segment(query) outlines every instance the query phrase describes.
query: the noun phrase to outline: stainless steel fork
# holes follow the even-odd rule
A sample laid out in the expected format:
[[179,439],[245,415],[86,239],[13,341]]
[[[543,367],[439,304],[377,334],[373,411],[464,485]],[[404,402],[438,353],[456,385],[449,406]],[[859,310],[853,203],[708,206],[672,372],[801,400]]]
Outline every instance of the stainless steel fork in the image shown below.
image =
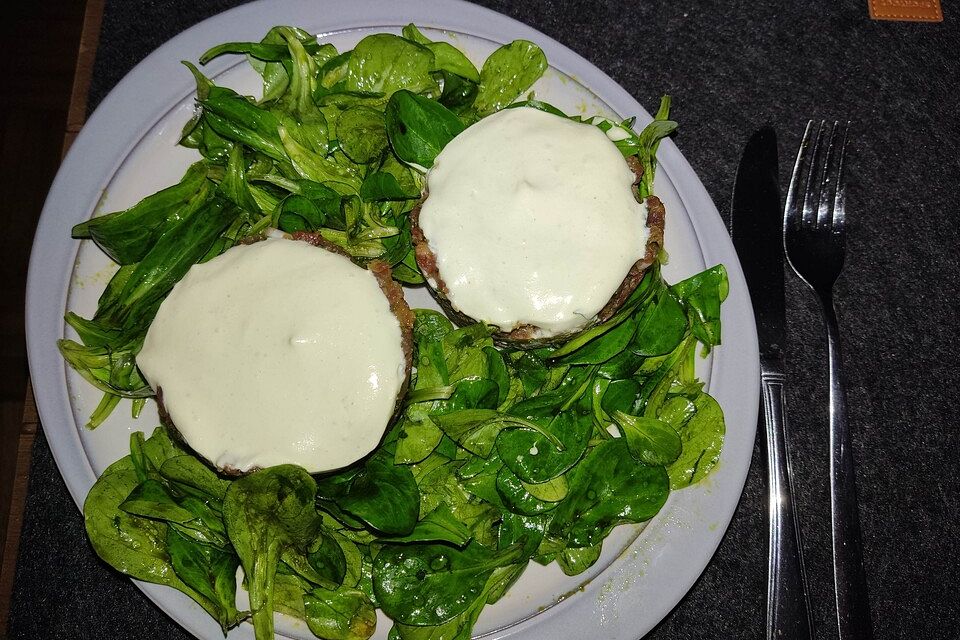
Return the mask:
[[833,286],[842,269],[845,249],[845,202],[844,159],[849,123],[816,124],[811,120],[807,126],[793,172],[785,207],[784,230],[785,253],[792,268],[810,287],[818,298],[826,327],[829,365],[830,476],[834,578],[840,640],[869,640],[873,638],[868,595],[862,561],[862,551],[854,466],[847,416],[845,394],[841,378],[838,324],[833,301]]

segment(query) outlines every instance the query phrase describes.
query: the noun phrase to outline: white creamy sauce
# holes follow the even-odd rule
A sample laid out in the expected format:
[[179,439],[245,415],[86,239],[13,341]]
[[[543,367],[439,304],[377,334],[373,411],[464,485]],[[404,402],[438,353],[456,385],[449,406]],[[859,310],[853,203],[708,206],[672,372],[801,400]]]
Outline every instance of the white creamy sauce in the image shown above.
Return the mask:
[[601,116],[596,116],[590,119],[591,124],[597,125],[606,123],[610,127],[604,132],[611,141],[618,142],[630,138],[631,136],[630,132],[623,127],[617,122]]
[[373,274],[351,263],[347,258],[300,241],[269,239],[258,243],[234,247],[210,262],[193,266],[163,302],[150,328],[136,362],[153,389],[161,388],[165,409],[187,443],[205,458],[220,467],[228,466],[242,471],[286,463],[299,464],[312,473],[344,467],[376,448],[391,416],[406,373],[400,326]]
[[618,142],[630,138],[630,134],[618,125],[614,125],[604,133],[610,140],[614,142]]
[[434,255],[452,306],[469,316],[508,331],[522,324],[532,324],[548,336],[579,329],[591,321],[611,298],[635,262],[644,256],[647,237],[645,205],[637,202],[632,187],[635,177],[617,148],[605,134],[593,125],[576,122],[531,108],[511,108],[478,121],[446,145],[427,176],[428,195],[420,212],[420,225]]

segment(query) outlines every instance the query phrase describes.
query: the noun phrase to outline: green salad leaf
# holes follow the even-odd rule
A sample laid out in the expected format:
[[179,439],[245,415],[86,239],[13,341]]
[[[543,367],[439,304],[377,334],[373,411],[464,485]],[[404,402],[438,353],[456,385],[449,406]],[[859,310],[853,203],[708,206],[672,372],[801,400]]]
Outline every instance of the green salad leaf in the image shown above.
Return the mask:
[[374,578],[373,587],[378,603],[387,615],[402,624],[422,626],[438,625],[448,621],[465,612],[479,599],[488,580],[495,569],[514,563],[521,558],[521,548],[514,547],[501,551],[491,550],[477,543],[472,543],[461,550],[444,545],[433,544],[415,545],[387,545],[380,550],[374,562]]
[[96,217],[74,226],[71,234],[76,238],[90,238],[116,263],[122,265],[134,264],[143,259],[147,251],[163,233],[166,227],[183,217],[185,207],[205,201],[209,183],[206,179],[207,167],[200,161],[189,168],[180,182],[145,198],[129,209]]
[[524,40],[518,40],[495,50],[485,62],[480,72],[480,81],[478,93],[474,103],[474,108],[479,115],[486,115],[504,108],[513,102],[529,89],[547,68],[547,60],[541,49],[534,43]]
[[329,590],[316,587],[303,596],[304,612],[310,631],[323,640],[365,640],[374,634],[376,627],[376,608],[368,596],[361,590],[349,588]]
[[364,37],[352,52],[348,63],[344,86],[346,90],[351,91],[379,93],[389,97],[395,92],[402,89],[418,93],[431,94],[439,89],[432,72],[435,66],[435,55],[426,47],[405,38],[389,34],[376,34]]
[[400,159],[409,164],[427,168],[432,167],[436,157],[448,142],[465,129],[458,116],[438,102],[404,89],[393,94],[387,104],[386,113],[386,127],[393,150]]
[[377,531],[390,535],[407,535],[415,528],[420,509],[419,494],[415,480],[409,467],[397,464],[387,452],[379,452],[365,462],[361,469],[347,472],[349,479],[345,481],[336,475],[320,482],[319,495],[322,506],[325,501],[335,502],[338,511],[343,511],[362,521]]
[[717,465],[723,442],[724,427],[722,410],[716,400],[705,393],[699,393],[695,400],[692,414],[678,431],[683,447],[680,456],[668,468],[672,489],[680,489],[702,480]]
[[637,523],[645,521],[656,515],[665,502],[670,490],[666,469],[661,466],[650,466],[636,463],[623,438],[604,442],[596,446],[572,474],[568,496],[556,507],[549,529],[550,535],[566,541],[571,548],[590,547],[601,543],[615,525],[630,522]]
[[616,409],[612,414],[617,423],[631,453],[636,459],[652,466],[668,466],[677,460],[682,450],[682,444],[679,434],[671,425],[659,419],[642,416],[632,416]]
[[211,545],[197,544],[172,527],[167,530],[166,544],[174,571],[186,584],[207,598],[216,608],[218,621],[223,629],[229,629],[240,616],[235,606],[237,581],[236,576],[240,563],[235,553]]
[[424,46],[434,54],[434,62],[433,71],[438,72],[452,74],[471,82],[480,83],[480,74],[472,62],[460,51],[449,43],[441,41],[430,41],[413,23],[404,27],[402,32],[403,37]]
[[[238,559],[229,548],[221,550],[183,536],[173,527],[162,509],[148,517],[124,507],[148,491],[140,488],[145,484],[154,484],[155,480],[143,478],[143,471],[138,469],[131,454],[110,465],[100,476],[88,494],[83,507],[87,536],[98,556],[119,571],[136,579],[170,586],[187,594],[219,622],[225,632],[246,617],[235,609],[236,570]],[[158,428],[151,438],[142,443],[139,449],[156,462],[168,453],[181,453],[170,441],[164,429]],[[171,509],[176,522],[187,523],[192,519],[181,510]],[[133,441],[142,440],[142,434],[134,434]]]
[[223,504],[223,517],[230,539],[243,566],[249,593],[253,624],[258,638],[272,638],[274,625],[274,579],[280,559],[287,550],[302,553],[316,538],[322,527],[322,520],[315,508],[316,484],[312,477],[301,468],[291,465],[282,465],[257,472],[233,482],[227,492]]

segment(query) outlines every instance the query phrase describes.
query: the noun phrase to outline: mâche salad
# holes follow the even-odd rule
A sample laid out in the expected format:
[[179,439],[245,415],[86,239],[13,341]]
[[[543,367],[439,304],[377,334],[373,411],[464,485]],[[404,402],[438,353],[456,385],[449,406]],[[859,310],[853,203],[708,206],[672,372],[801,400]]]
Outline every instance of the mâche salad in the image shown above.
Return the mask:
[[[210,49],[199,63],[227,54],[243,54],[264,80],[259,100],[215,84],[188,62],[197,84],[197,108],[180,141],[199,155],[180,182],[122,210],[74,226],[73,236],[93,240],[118,266],[90,319],[66,313],[77,339],[60,340],[60,351],[75,370],[104,393],[87,426],[94,429],[127,398],[135,417],[153,396],[167,407],[163,426],[131,437],[130,454],[107,467],[90,491],[83,508],[88,538],[101,559],[132,578],[170,586],[188,595],[227,630],[249,620],[259,640],[273,638],[276,612],[300,619],[319,639],[362,640],[376,632],[377,608],[392,620],[391,640],[467,640],[484,607],[502,598],[532,560],[577,576],[596,562],[613,527],[645,522],[657,514],[671,493],[702,480],[717,465],[724,436],[723,412],[695,375],[695,360],[720,343],[720,307],[729,287],[722,264],[671,285],[660,276],[664,208],[652,190],[658,142],[676,129],[665,97],[653,121],[637,133],[632,122],[569,116],[529,93],[548,65],[540,47],[522,39],[498,48],[477,68],[460,50],[409,25],[399,34],[372,34],[344,53],[301,29],[274,26],[260,42],[231,42]],[[448,313],[407,308],[398,284],[430,287]]]

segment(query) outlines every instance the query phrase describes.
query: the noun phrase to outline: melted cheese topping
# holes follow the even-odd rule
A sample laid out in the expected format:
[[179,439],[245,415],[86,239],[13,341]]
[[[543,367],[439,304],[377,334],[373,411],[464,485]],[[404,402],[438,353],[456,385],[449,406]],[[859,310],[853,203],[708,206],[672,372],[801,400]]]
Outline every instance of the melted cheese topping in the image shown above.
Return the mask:
[[374,276],[346,258],[296,240],[270,239],[250,245],[241,245],[204,264],[195,265],[164,300],[150,328],[136,362],[152,388],[162,390],[163,403],[173,423],[193,450],[219,467],[231,467],[241,471],[285,463],[299,464],[312,473],[339,468],[358,460],[377,447],[391,416],[406,373],[400,326]]
[[436,260],[451,304],[465,314],[508,331],[522,324],[535,325],[546,336],[577,330],[590,322],[612,297],[635,262],[644,256],[647,236],[645,205],[637,202],[632,186],[635,176],[612,141],[598,128],[530,108],[512,108],[493,114],[465,130],[443,149],[427,176],[428,194],[418,220]]

